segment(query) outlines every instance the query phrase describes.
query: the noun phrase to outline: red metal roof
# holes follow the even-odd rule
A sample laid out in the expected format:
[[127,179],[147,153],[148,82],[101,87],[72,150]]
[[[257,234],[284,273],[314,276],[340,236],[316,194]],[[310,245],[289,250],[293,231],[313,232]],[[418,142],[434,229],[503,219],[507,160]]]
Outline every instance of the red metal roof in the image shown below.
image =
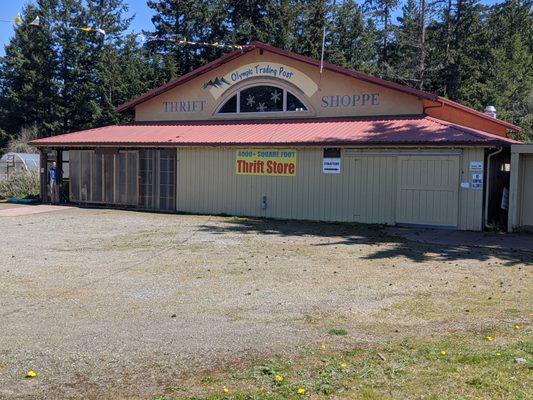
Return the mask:
[[[249,45],[243,46],[242,49],[233,51],[166,84],[150,91],[117,107],[116,112],[122,112],[189,81],[253,50],[257,48],[295,60],[319,67],[320,67],[320,61],[269,45],[259,41],[254,41]],[[498,119],[491,117],[473,109],[437,95],[376,77],[359,72],[340,67],[329,63],[323,63],[323,69],[349,76],[364,81],[382,86],[418,97],[439,103],[444,103],[475,115],[481,118],[487,119],[502,125],[511,130],[516,131],[521,131],[520,127]]]
[[30,143],[37,146],[174,146],[286,146],[351,145],[374,146],[391,145],[395,146],[408,145],[444,146],[465,145],[495,145],[520,143],[510,139],[425,116],[406,116],[402,117],[297,119],[283,120],[198,121],[159,123],[148,122],[128,125],[109,126],[35,140]]

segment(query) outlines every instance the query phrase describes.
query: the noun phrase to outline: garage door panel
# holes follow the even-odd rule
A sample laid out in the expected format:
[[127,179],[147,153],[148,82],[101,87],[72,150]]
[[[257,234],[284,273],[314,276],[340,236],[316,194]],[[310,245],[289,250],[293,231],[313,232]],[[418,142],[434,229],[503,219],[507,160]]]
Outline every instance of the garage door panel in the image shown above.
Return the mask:
[[458,216],[459,156],[434,156],[430,157],[416,156],[399,157],[399,178],[397,208],[397,223],[444,226],[457,227]]

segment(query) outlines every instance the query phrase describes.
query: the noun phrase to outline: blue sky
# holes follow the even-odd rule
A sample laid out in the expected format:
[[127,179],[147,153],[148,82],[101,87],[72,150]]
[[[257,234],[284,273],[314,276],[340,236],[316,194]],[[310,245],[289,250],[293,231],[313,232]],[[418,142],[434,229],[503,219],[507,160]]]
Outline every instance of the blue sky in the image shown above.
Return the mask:
[[[130,26],[130,31],[139,32],[143,29],[151,29],[153,26],[151,22],[151,18],[153,14],[152,10],[146,5],[146,0],[125,0],[125,4],[129,5],[129,15],[136,15]],[[23,8],[25,4],[32,3],[35,1],[29,0],[0,0],[2,4],[0,8],[0,20],[12,20]],[[5,55],[4,47],[8,42],[13,33],[13,25],[5,22],[0,22],[0,55]]]
[[[133,31],[138,32],[144,29],[152,29],[151,17],[153,16],[152,10],[147,7],[146,0],[125,0],[125,2],[129,7],[129,11],[130,15],[135,15],[130,28]],[[2,6],[0,10],[0,20],[12,20],[22,9],[25,4],[33,2],[30,0],[0,0],[2,2]],[[4,46],[9,40],[13,33],[13,28],[12,24],[4,22],[0,22],[0,55],[4,55]],[[500,2],[502,0],[482,0],[483,3],[489,5]]]

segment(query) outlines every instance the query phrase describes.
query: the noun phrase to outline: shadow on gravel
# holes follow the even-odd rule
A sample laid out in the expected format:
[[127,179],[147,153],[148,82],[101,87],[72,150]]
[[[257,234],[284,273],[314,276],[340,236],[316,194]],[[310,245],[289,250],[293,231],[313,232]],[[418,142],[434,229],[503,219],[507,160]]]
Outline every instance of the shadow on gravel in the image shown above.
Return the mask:
[[354,246],[363,245],[376,247],[375,251],[363,257],[367,259],[385,259],[402,256],[417,262],[422,262],[433,260],[447,262],[470,260],[487,261],[492,256],[496,256],[503,261],[495,266],[510,266],[523,263],[533,264],[533,253],[467,246],[427,244],[409,240],[386,233],[381,225],[349,223],[331,223],[288,220],[278,220],[255,218],[232,218],[226,219],[223,224],[212,225],[208,224],[200,225],[200,231],[212,234],[224,234],[230,232],[245,234],[271,235],[291,237],[295,236],[304,237],[331,238],[335,239],[326,243],[315,243],[310,245],[319,246],[330,246],[343,245]]

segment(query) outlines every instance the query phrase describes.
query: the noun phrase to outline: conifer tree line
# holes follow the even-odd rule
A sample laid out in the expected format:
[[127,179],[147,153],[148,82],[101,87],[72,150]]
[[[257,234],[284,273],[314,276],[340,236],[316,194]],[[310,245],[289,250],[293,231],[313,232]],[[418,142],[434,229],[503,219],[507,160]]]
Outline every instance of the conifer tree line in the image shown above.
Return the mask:
[[[444,96],[482,111],[486,105],[495,105],[499,117],[522,127],[524,131],[517,139],[533,141],[533,47],[532,0],[506,0],[489,7],[476,0],[148,0],[147,5],[155,12],[152,23],[143,33],[161,36],[171,34],[194,41],[245,44],[257,40],[316,59],[320,58],[323,26],[327,31],[325,53],[326,61]],[[202,48],[155,40],[142,42],[129,33],[131,20],[126,0],[36,0],[25,7],[23,14],[24,23],[17,26],[0,62],[0,149],[10,140],[30,130],[42,137],[121,122],[132,117],[115,114],[114,108],[128,100],[219,57],[225,50],[214,47]],[[71,29],[76,26],[94,26],[104,28],[107,35]],[[42,24],[38,27],[28,25],[38,15]]]

